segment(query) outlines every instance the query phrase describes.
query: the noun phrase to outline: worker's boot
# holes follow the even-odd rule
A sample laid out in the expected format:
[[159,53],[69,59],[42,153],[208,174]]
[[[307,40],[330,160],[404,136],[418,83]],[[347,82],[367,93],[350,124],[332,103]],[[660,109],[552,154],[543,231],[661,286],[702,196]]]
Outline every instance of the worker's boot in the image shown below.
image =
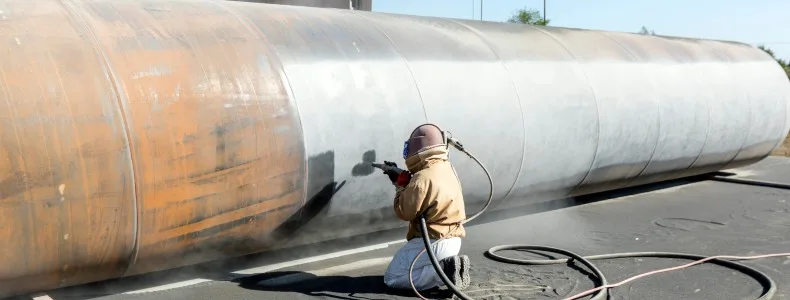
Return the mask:
[[470,271],[470,261],[467,255],[457,255],[442,259],[440,262],[443,271],[454,285],[459,289],[463,290],[469,286],[470,282],[469,269]]

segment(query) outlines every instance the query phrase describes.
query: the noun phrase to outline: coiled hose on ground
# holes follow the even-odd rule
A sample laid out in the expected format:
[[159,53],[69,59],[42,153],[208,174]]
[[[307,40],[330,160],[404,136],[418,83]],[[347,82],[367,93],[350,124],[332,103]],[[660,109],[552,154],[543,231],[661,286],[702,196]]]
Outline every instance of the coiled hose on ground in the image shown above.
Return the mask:
[[[495,261],[523,265],[545,265],[566,263],[569,259],[537,260],[525,260],[505,257],[495,253],[502,250],[541,251],[564,255],[584,265],[593,273],[597,280],[595,288],[574,295],[565,299],[575,299],[592,294],[591,300],[598,300],[606,298],[608,289],[651,275],[680,269],[707,262],[716,264],[739,271],[755,279],[764,287],[763,293],[757,300],[764,300],[772,299],[776,291],[776,286],[772,279],[760,271],[745,265],[733,261],[736,260],[748,260],[784,256],[790,256],[790,253],[774,254],[751,256],[716,256],[708,257],[694,254],[663,252],[632,252],[597,255],[584,257],[566,250],[547,246],[525,245],[515,244],[495,246],[486,251],[485,256]],[[616,283],[610,284],[603,273],[590,261],[593,260],[624,258],[633,258],[635,257],[671,258],[678,259],[689,259],[694,261],[690,263],[675,267],[662,269],[640,274]],[[451,138],[451,144],[471,158],[482,168],[488,179],[490,186],[488,200],[484,206],[479,212],[463,221],[463,225],[483,214],[491,203],[493,196],[493,181],[487,169],[475,156],[470,153],[456,140]],[[473,299],[458,289],[444,273],[434,252],[427,251],[432,266],[443,282],[454,295],[463,300]],[[431,249],[432,244],[430,241],[425,218],[420,216],[420,230],[425,249]],[[414,286],[412,275],[415,264],[422,253],[421,251],[413,260],[409,270],[409,279],[413,290],[420,298],[425,299]],[[438,239],[433,244],[438,243],[442,239]]]

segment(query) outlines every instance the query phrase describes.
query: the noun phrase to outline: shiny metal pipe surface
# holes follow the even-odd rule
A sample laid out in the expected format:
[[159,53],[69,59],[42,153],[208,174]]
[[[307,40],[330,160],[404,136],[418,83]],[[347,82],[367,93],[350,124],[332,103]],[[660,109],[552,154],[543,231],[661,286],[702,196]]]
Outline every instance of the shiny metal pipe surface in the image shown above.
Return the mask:
[[[777,64],[761,50],[738,43],[411,16],[227,1],[0,0],[0,38],[6,49],[0,65],[0,297],[79,284],[404,226],[391,212],[392,186],[367,162],[399,159],[401,143],[416,125],[431,121],[452,132],[489,167],[494,177],[496,209],[677,178],[754,163],[765,157],[783,140],[789,129],[790,84]],[[472,162],[453,155],[472,212],[488,193],[483,175]]]

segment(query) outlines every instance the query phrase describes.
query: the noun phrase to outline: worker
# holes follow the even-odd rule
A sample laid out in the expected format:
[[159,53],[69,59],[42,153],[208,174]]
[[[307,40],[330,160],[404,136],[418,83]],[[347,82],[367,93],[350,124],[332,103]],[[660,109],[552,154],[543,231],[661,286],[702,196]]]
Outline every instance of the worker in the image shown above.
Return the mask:
[[[395,187],[394,208],[395,214],[401,219],[408,222],[407,243],[395,254],[384,275],[384,283],[391,288],[408,289],[412,288],[409,278],[409,269],[415,257],[425,248],[420,231],[420,216],[424,215],[432,246],[436,240],[442,239],[432,247],[443,271],[455,286],[462,290],[470,284],[469,273],[470,262],[466,255],[458,255],[461,247],[461,239],[465,237],[465,231],[461,222],[466,218],[464,202],[460,183],[448,159],[449,148],[446,143],[443,132],[438,126],[431,124],[423,124],[414,129],[409,138],[404,144],[403,153],[407,170],[386,172]],[[445,285],[431,264],[427,253],[423,253],[415,264],[412,275],[414,286],[418,291],[430,289]],[[396,163],[384,162],[391,166],[397,167]]]

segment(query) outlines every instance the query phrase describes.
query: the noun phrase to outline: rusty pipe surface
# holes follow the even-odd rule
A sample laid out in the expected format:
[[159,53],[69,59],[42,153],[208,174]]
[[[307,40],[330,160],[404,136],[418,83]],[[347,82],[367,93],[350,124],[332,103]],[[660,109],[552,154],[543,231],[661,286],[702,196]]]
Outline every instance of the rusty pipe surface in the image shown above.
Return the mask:
[[[132,275],[289,246],[300,245],[405,226],[391,212],[392,187],[368,162],[399,158],[401,144],[415,125],[430,121],[448,129],[485,163],[494,176],[496,209],[689,176],[758,162],[780,144],[790,128],[790,84],[779,66],[761,50],[740,43],[351,11],[225,1],[0,0],[0,38],[6,45],[0,67],[0,297]],[[471,211],[486,198],[486,182],[474,163],[453,155]]]

